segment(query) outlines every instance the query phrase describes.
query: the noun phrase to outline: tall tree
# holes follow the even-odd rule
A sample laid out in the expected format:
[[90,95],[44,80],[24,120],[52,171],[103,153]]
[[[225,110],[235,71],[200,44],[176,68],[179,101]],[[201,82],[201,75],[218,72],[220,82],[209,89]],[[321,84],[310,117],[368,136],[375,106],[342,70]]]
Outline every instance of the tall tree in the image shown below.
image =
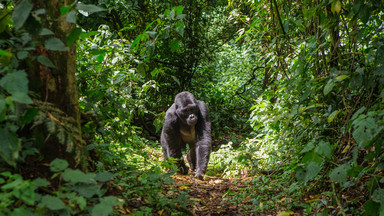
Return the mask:
[[[6,43],[1,44],[2,53],[10,56],[10,60],[5,62],[2,66],[4,77],[1,77],[0,85],[5,95],[0,95],[5,98],[8,105],[0,106],[0,112],[5,113],[8,117],[1,120],[0,136],[8,141],[2,146],[4,150],[0,151],[0,156],[9,164],[14,166],[21,148],[26,147],[31,140],[44,157],[44,161],[49,162],[56,158],[66,159],[72,168],[80,165],[84,169],[87,165],[85,145],[82,137],[80,119],[80,109],[75,75],[76,67],[76,61],[75,57],[76,47],[74,41],[80,35],[81,30],[75,28],[76,16],[76,5],[73,0],[53,0],[49,1],[41,0],[21,0],[14,8],[12,15],[14,27],[0,33],[2,37],[6,36]],[[8,9],[12,9],[12,3],[2,5]],[[18,121],[11,119],[15,114]]]

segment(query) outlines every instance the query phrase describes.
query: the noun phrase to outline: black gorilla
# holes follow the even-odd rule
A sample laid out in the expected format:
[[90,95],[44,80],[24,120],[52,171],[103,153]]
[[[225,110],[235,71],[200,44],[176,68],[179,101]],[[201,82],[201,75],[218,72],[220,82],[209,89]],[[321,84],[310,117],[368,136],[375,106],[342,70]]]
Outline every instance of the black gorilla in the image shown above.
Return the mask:
[[186,149],[186,144],[188,144],[190,148],[190,152],[188,153],[187,157],[191,170],[197,169],[195,177],[202,179],[202,175],[206,172],[211,149],[211,124],[209,118],[209,113],[207,105],[202,101],[196,100],[192,93],[184,91],[176,95],[175,100],[171,107],[167,110],[161,135],[161,142],[163,149],[164,157],[172,157],[178,159],[179,172],[183,174],[187,174],[188,170],[182,158],[182,150]]

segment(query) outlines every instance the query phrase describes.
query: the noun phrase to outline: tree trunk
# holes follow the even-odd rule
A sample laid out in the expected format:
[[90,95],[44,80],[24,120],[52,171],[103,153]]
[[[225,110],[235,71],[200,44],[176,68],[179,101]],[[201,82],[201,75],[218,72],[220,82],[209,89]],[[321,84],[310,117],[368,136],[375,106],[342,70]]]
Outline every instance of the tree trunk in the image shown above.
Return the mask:
[[[82,139],[80,119],[80,108],[78,98],[78,93],[75,74],[76,68],[76,61],[75,56],[76,48],[75,44],[66,51],[56,51],[48,50],[41,44],[37,45],[34,55],[39,56],[44,56],[51,60],[55,68],[50,67],[40,64],[33,64],[28,67],[28,72],[31,85],[30,89],[39,95],[35,101],[40,110],[40,115],[45,117],[46,124],[38,126],[33,132],[33,136],[36,138],[37,142],[44,142],[44,144],[38,144],[42,153],[47,161],[51,161],[56,158],[61,158],[67,160],[72,168],[80,165],[84,170],[87,165],[85,145]],[[66,37],[76,25],[66,21],[66,15],[61,15],[60,8],[72,4],[74,0],[33,0],[34,10],[41,9],[45,9],[46,13],[44,19],[47,22],[42,23],[44,27],[52,31],[55,35],[43,36],[39,39],[44,42],[51,38],[59,38],[67,47]]]

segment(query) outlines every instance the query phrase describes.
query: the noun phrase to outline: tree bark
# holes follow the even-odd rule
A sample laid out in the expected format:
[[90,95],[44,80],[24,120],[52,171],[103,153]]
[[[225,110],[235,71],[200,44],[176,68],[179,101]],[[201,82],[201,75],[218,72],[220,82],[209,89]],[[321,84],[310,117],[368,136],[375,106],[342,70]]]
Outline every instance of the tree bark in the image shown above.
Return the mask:
[[[76,43],[66,51],[56,51],[48,50],[41,44],[37,45],[34,55],[39,56],[45,56],[52,61],[56,68],[51,68],[41,64],[33,64],[28,67],[28,71],[31,85],[30,89],[38,94],[38,96],[35,101],[41,113],[47,116],[47,120],[57,125],[58,132],[52,135],[52,130],[48,129],[42,125],[35,129],[33,136],[42,137],[47,137],[40,146],[40,150],[46,160],[51,161],[56,158],[66,159],[69,163],[71,167],[80,167],[86,170],[87,164],[85,145],[82,139],[80,119],[80,108],[79,104],[75,73],[76,69]],[[44,27],[52,31],[55,35],[44,36],[40,38],[43,42],[50,38],[54,37],[60,39],[67,47],[66,37],[76,25],[66,21],[66,15],[61,15],[60,9],[61,7],[70,5],[75,1],[71,0],[33,0],[34,10],[39,9],[45,9],[46,13],[42,20],[45,20]],[[41,142],[43,139],[35,139]]]

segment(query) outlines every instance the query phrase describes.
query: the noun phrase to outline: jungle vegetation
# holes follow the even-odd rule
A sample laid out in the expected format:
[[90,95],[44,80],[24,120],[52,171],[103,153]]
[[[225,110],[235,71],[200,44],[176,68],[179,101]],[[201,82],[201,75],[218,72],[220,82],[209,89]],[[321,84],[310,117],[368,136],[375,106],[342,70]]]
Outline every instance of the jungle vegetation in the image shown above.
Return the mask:
[[[287,215],[384,215],[384,0],[374,0],[163,0],[0,0],[0,215]],[[164,159],[159,141],[165,112],[172,103],[176,94],[188,90],[208,105],[212,124],[212,151],[207,171],[203,181],[193,178],[193,174],[181,175],[170,172],[175,166],[175,159]]]

